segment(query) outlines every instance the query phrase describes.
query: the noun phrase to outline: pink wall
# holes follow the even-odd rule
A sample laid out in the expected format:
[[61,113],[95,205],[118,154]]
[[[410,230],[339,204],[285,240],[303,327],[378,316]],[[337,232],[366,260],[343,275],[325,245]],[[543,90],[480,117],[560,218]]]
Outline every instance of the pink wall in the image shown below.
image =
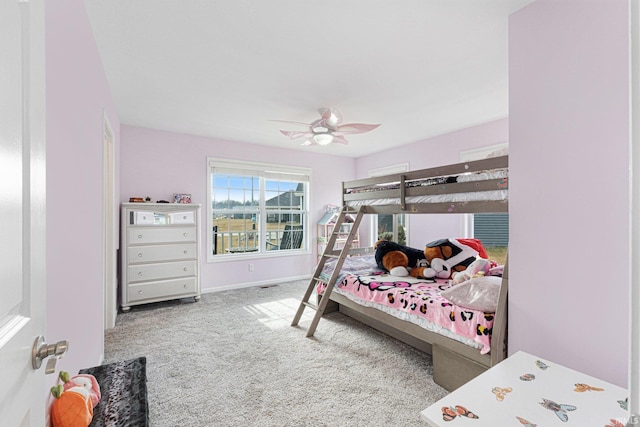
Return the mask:
[[103,144],[102,133],[104,108],[116,138],[116,156],[118,151],[119,121],[106,80],[82,0],[67,0],[46,3],[47,187],[47,311],[46,340],[50,343],[65,339],[70,343],[68,354],[58,362],[57,369],[72,372],[101,363],[103,352],[104,309],[103,282]]
[[[410,171],[460,162],[460,154],[464,151],[494,145],[500,143],[508,142],[509,121],[505,118],[463,129],[403,146],[397,149],[387,150],[357,159],[357,170],[358,178],[363,178],[368,176],[370,170],[382,167],[408,162]],[[409,215],[408,222],[409,233],[407,245],[421,249],[428,242],[445,237],[462,237],[462,215]]]
[[625,387],[627,383],[629,262],[629,171],[628,0],[576,2],[539,0],[515,14],[510,19],[510,246],[511,287],[509,310],[509,352],[523,350]]
[[[138,194],[162,199],[178,191],[192,192],[195,202],[205,203],[207,155],[313,167],[312,224],[319,218],[325,203],[339,203],[340,181],[366,175],[369,169],[409,161],[411,170],[457,161],[460,151],[510,140],[511,247],[510,349],[528,351],[624,386],[627,366],[627,285],[628,212],[627,0],[576,2],[540,0],[512,16],[510,48],[511,118],[497,121],[356,160],[123,126],[120,159],[120,201]],[[47,285],[47,341],[69,339],[72,346],[57,368],[72,371],[99,363],[103,345],[102,244],[102,107],[106,112],[119,142],[119,123],[81,0],[67,0],[47,3]],[[203,264],[203,289],[218,289],[309,274],[316,256],[310,255],[255,261],[256,271],[250,274],[244,262]],[[413,245],[421,245],[432,237],[434,228],[452,234],[460,230],[458,225],[422,221],[412,220]],[[571,253],[562,244],[550,255],[549,242],[571,242]],[[594,177],[586,186],[574,174],[583,171]],[[555,278],[554,282],[539,279],[540,265]],[[585,313],[597,305],[599,319],[586,319]],[[562,253],[562,264],[552,265],[558,251]],[[575,250],[597,246],[607,249],[583,251]],[[564,184],[544,187],[551,179]],[[611,248],[624,248],[616,255]]]
[[[240,261],[206,262],[206,227],[203,227],[202,244],[201,282],[203,291],[216,290],[274,282],[309,276],[316,262],[316,223],[323,213],[323,207],[327,204],[340,204],[341,181],[355,178],[354,159],[318,154],[316,150],[303,151],[279,149],[260,145],[220,140],[122,125],[121,130],[121,202],[128,201],[129,197],[139,197],[150,196],[154,201],[160,199],[169,200],[173,193],[192,193],[192,202],[202,204],[203,225],[206,217],[207,157],[217,157],[305,167],[312,168],[310,207],[313,236],[311,240],[312,254],[252,259],[244,259]],[[248,271],[249,261],[256,266],[253,272]]]

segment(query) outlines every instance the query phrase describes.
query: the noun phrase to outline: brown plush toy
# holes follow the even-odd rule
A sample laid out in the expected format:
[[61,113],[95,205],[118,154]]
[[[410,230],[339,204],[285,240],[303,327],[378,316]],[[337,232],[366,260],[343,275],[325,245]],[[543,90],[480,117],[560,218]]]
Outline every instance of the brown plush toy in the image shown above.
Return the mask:
[[374,246],[376,251],[375,258],[378,267],[387,271],[392,275],[403,277],[410,274],[415,277],[422,277],[420,276],[414,276],[414,269],[416,274],[418,273],[418,268],[428,266],[423,251],[405,246],[397,243],[385,240],[379,240]]
[[463,271],[479,256],[482,258],[488,258],[487,252],[481,242],[476,239],[441,239],[427,244],[424,250],[424,255],[429,265],[418,269],[415,273],[419,277],[450,279],[453,273]]

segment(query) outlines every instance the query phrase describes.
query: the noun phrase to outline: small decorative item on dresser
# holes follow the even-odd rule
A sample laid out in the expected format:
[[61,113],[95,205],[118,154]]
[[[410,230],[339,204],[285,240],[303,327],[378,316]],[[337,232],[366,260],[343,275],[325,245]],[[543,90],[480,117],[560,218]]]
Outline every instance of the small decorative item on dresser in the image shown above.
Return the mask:
[[178,203],[187,204],[191,203],[191,194],[180,194],[174,193],[174,203]]
[[134,203],[144,203],[144,199],[140,197],[130,197],[129,202]]

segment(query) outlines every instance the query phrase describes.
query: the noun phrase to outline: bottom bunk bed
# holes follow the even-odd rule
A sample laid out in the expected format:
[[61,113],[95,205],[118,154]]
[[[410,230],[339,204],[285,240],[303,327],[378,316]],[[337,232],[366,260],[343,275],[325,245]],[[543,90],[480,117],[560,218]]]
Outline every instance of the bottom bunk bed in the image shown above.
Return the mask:
[[[434,371],[434,381],[450,392],[506,358],[506,315],[508,286],[507,269],[501,266],[492,269],[488,275],[456,284],[449,280],[438,279],[432,280],[392,276],[377,267],[373,255],[348,257],[344,263],[325,312],[337,310],[403,342],[432,355]],[[319,279],[330,277],[335,263],[327,262]],[[318,297],[322,298],[325,285],[321,281],[317,288]]]

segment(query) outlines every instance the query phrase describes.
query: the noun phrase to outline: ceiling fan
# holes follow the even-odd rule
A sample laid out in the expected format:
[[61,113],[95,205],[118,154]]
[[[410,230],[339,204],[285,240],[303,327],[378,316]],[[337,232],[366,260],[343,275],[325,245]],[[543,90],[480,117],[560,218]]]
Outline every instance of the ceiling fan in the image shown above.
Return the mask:
[[306,138],[302,145],[306,146],[317,145],[327,145],[334,142],[336,143],[349,144],[344,135],[364,133],[376,129],[381,124],[370,124],[358,123],[342,124],[342,115],[336,108],[330,107],[328,108],[321,108],[317,111],[321,114],[321,118],[310,123],[306,123],[287,121],[279,121],[279,122],[303,125],[309,129],[305,131],[297,131],[281,130],[280,132],[291,139]]

